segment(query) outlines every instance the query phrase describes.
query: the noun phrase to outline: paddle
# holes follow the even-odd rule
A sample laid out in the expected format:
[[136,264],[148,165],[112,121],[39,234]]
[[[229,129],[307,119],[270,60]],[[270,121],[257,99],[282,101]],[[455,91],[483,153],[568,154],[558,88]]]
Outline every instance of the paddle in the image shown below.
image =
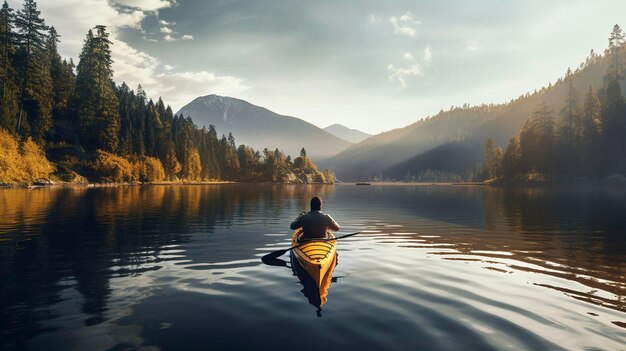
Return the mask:
[[[302,242],[289,248],[280,250],[267,254],[262,257],[262,260],[265,261],[273,259],[278,257],[293,249],[297,248],[307,243],[308,242]],[[334,238],[316,239],[313,240],[317,241],[328,241],[337,240],[345,238],[359,234],[361,232],[356,232],[354,233],[353,233]]]

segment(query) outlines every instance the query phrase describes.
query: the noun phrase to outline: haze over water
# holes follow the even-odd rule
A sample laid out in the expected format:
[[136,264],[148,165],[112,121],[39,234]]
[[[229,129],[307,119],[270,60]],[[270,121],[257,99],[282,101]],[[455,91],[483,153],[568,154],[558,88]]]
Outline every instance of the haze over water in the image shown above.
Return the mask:
[[[626,194],[621,190],[496,189],[488,187],[421,186],[359,186],[243,185],[145,186],[98,188],[0,189],[0,349],[66,350],[185,349],[361,349],[413,349],[466,350],[517,349],[534,350],[579,349],[622,350],[626,339],[626,219]],[[322,195],[326,210],[343,226],[339,235],[361,230],[362,234],[338,242],[339,259],[325,304],[320,308],[310,305],[299,280],[288,268],[262,264],[261,255],[289,246],[289,221],[306,208],[312,195]]]

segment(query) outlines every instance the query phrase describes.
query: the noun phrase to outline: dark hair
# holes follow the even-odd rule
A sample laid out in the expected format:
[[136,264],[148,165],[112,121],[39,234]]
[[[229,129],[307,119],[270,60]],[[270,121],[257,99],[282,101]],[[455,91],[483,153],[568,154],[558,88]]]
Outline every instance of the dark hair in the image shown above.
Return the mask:
[[321,210],[322,203],[322,199],[318,196],[316,196],[312,198],[310,202],[310,206],[312,211],[317,210]]

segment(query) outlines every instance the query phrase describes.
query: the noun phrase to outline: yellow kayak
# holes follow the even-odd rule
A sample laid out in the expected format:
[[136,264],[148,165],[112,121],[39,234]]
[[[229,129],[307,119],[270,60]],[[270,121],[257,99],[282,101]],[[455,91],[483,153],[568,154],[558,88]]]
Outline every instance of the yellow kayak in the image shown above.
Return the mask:
[[[334,268],[336,256],[336,240],[313,240],[305,242],[303,245],[292,250],[293,254],[296,258],[300,265],[311,277],[319,289],[325,281],[325,277],[328,273],[332,274],[332,269]],[[303,234],[302,229],[297,229],[292,236],[292,246],[298,245],[298,238]],[[334,238],[334,234],[330,231],[330,236]]]

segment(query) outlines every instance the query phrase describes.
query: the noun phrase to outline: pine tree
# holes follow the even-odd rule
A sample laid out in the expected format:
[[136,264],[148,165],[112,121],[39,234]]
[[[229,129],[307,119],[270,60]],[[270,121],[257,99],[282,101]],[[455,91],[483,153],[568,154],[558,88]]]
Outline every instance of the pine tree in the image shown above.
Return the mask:
[[183,167],[183,174],[184,178],[188,180],[195,181],[200,180],[202,168],[200,157],[198,150],[194,147],[190,147],[186,155],[186,158]]
[[77,111],[81,135],[81,142],[94,149],[100,149],[115,152],[118,147],[120,128],[119,101],[115,93],[115,88],[112,78],[112,64],[109,35],[105,26],[100,25],[95,27],[96,34],[89,30],[81,53],[77,70],[75,94],[78,102],[78,107]]
[[608,40],[609,41],[609,45],[608,49],[611,56],[611,61],[608,73],[609,76],[612,76],[616,79],[620,79],[622,69],[622,65],[620,59],[620,52],[622,51],[625,37],[623,32],[619,25],[615,24]]
[[145,136],[146,154],[152,156],[156,154],[157,138],[160,132],[162,125],[158,113],[152,100],[150,99],[146,107],[145,120]]
[[602,146],[602,155],[604,159],[603,166],[603,170],[608,173],[618,171],[626,165],[623,165],[623,151],[626,146],[624,135],[626,135],[626,119],[625,121],[626,106],[619,82],[616,75],[612,75],[614,76],[608,81],[601,107],[602,125]]
[[0,107],[0,127],[12,132],[16,130],[17,126],[17,121],[19,88],[16,82],[19,80],[12,61],[15,53],[15,48],[13,44],[15,40],[15,34],[13,31],[13,25],[15,20],[13,11],[5,0],[0,11]]
[[566,78],[568,87],[564,106],[560,112],[562,118],[562,122],[560,127],[559,136],[560,153],[564,161],[567,174],[571,176],[574,170],[576,161],[580,152],[580,148],[582,141],[582,123],[579,93],[574,87],[571,71],[569,68]]
[[582,115],[583,121],[583,149],[582,153],[583,161],[583,172],[586,174],[595,175],[599,175],[600,165],[598,156],[600,155],[600,136],[602,131],[601,110],[600,101],[590,85],[588,91],[585,97],[584,106]]
[[486,142],[485,146],[486,160],[485,158],[484,168],[485,178],[490,179],[496,177],[496,149],[493,141],[490,137]]
[[147,96],[140,83],[137,88],[137,92],[134,100],[133,113],[133,117],[132,119],[135,139],[134,137],[134,152],[140,155],[145,155],[146,153],[145,136],[146,132],[145,113],[145,109],[147,98]]
[[227,153],[226,157],[227,161],[227,166],[229,170],[230,176],[230,180],[235,180],[238,178],[240,170],[240,165],[239,160],[237,154],[237,149],[234,137],[233,137],[232,133],[229,133],[228,138]]
[[202,179],[209,180],[212,176],[210,166],[210,161],[208,137],[208,132],[205,126],[199,131],[198,142],[198,147],[200,155],[202,166]]
[[[45,44],[48,29],[40,13],[34,0],[25,0],[23,8],[16,13],[15,24],[18,31],[17,40],[18,47],[17,56],[19,62],[18,66],[21,76],[20,109],[17,124],[17,131],[25,134],[32,134],[37,140],[41,140],[52,124],[51,110],[52,106],[52,82],[51,82],[48,56],[46,55]],[[28,131],[23,124],[25,115],[28,119],[29,129]]]
[[[120,138],[118,152],[124,155],[129,155],[133,154],[133,131],[131,117],[133,114],[134,96],[127,84],[124,81],[116,90],[119,103],[120,127]],[[160,159],[163,164],[165,159]]]
[[58,52],[57,44],[60,36],[57,33],[54,27],[50,27],[48,37],[46,43],[46,50],[48,54],[48,59],[50,63],[50,74],[52,82],[53,101],[52,112],[53,120],[66,119],[70,100],[74,90],[75,78],[73,70],[73,62],[68,62],[62,59]]
[[210,164],[209,168],[211,176],[216,179],[222,179],[222,169],[220,166],[219,147],[219,143],[217,137],[217,133],[214,125],[209,125],[209,130],[207,135],[208,141],[208,148],[209,160]]
[[522,154],[520,144],[520,138],[516,136],[510,139],[505,152],[503,156],[502,167],[502,171],[505,178],[511,179],[522,173],[521,164],[520,165]]
[[553,110],[547,106],[546,102],[541,102],[533,112],[532,116],[525,124],[520,134],[521,164],[521,168],[526,172],[538,172],[547,175],[551,174],[553,169],[552,165],[554,144],[554,121]]
[[176,157],[175,149],[171,141],[166,144],[165,158],[163,164],[164,169],[167,179],[171,181],[176,179],[176,178],[182,169],[181,165]]

